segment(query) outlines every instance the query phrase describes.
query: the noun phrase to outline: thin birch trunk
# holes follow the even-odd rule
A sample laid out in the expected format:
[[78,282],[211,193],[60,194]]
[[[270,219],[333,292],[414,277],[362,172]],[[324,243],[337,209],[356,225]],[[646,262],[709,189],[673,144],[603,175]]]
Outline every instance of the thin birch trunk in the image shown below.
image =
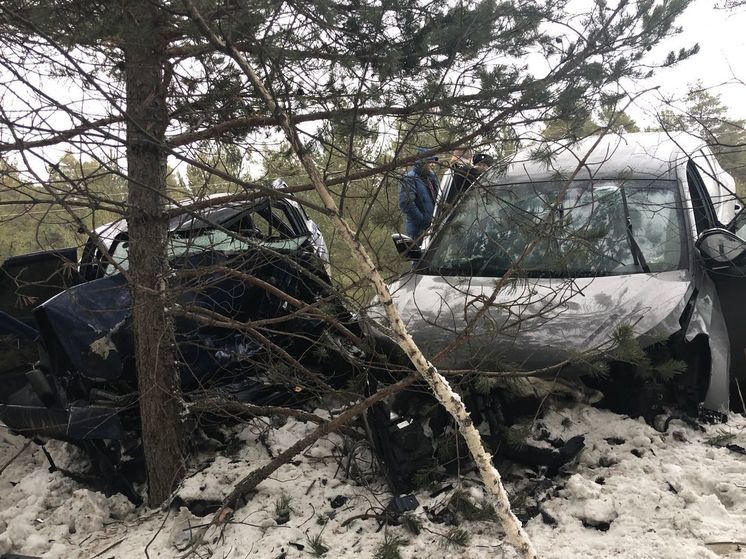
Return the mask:
[[193,20],[214,45],[231,56],[250,80],[257,93],[264,101],[269,112],[276,116],[294,151],[301,162],[324,205],[329,211],[342,238],[351,250],[362,276],[369,278],[385,311],[391,328],[396,336],[398,344],[408,356],[418,372],[424,378],[439,401],[456,421],[485,484],[493,498],[495,509],[506,533],[506,538],[524,558],[536,558],[536,553],[520,522],[512,512],[507,494],[489,453],[485,449],[480,435],[475,427],[465,406],[458,394],[454,392],[449,383],[425,357],[408,332],[394,304],[389,290],[376,266],[341,214],[318,169],[302,143],[286,112],[275,101],[247,60],[232,46],[227,44],[212,31],[190,0],[183,0]]

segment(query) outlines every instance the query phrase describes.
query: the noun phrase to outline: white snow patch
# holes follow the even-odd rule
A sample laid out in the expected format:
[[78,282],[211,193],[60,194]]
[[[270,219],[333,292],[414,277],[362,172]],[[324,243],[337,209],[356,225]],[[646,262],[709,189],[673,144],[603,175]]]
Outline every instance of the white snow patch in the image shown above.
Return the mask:
[[[665,435],[639,421],[581,405],[549,412],[538,421],[555,438],[583,435],[587,445],[574,464],[538,491],[522,493],[521,482],[508,483],[508,492],[518,500],[534,499],[545,516],[536,513],[525,525],[540,557],[549,559],[622,557],[635,559],[746,558],[746,513],[746,457],[709,443],[726,431],[731,441],[746,447],[746,419],[734,415],[726,426],[708,426],[703,433],[675,420]],[[386,533],[402,536],[410,542],[399,551],[407,559],[514,557],[512,551],[504,544],[499,526],[487,520],[460,524],[472,537],[467,549],[447,545],[443,536],[451,527],[428,520],[425,509],[435,510],[448,500],[448,493],[431,498],[427,490],[416,494],[421,506],[414,513],[425,527],[418,536],[410,534],[400,525],[379,530],[378,521],[360,516],[382,511],[391,498],[380,478],[354,481],[345,476],[347,465],[341,451],[343,439],[335,434],[324,439],[262,482],[247,504],[238,510],[221,535],[212,531],[207,538],[214,557],[274,559],[281,556],[291,559],[309,557],[309,539],[319,534],[330,551],[324,557],[371,558]],[[89,558],[106,549],[106,558],[142,557],[147,546],[150,557],[177,557],[196,526],[208,522],[183,508],[166,511],[135,508],[119,494],[108,498],[57,473],[50,473],[42,452],[33,444],[0,475],[0,553],[14,553],[51,558]],[[257,420],[236,429],[238,452],[200,457],[178,493],[184,499],[221,500],[236,482],[316,427],[291,420],[280,426]],[[86,458],[67,444],[47,444],[59,467],[83,471]],[[486,496],[470,472],[449,482],[477,504]],[[6,463],[26,442],[0,427],[0,466]],[[292,510],[288,521],[278,525],[275,509],[285,494]]]

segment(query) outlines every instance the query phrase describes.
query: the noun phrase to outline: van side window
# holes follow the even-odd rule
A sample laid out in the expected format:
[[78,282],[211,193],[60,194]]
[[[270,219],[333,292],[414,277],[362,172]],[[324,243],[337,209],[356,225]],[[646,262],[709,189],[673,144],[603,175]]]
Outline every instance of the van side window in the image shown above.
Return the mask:
[[735,184],[732,179],[721,166],[712,152],[707,148],[702,148],[692,157],[708,190],[720,224],[725,224],[732,219],[731,210],[738,206],[738,199],[735,190]]
[[696,164],[691,159],[687,165],[687,180],[697,231],[698,233],[717,226],[717,220],[710,196],[706,188]]
[[740,239],[746,240],[746,210],[741,210],[735,217],[730,225],[729,229],[737,235]]

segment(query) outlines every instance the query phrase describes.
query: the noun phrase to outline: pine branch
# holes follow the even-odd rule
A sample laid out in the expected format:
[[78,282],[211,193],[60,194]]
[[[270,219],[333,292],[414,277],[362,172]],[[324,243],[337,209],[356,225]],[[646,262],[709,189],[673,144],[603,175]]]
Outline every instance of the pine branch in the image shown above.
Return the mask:
[[287,113],[276,102],[256,73],[242,54],[215,34],[206,23],[191,0],[183,0],[194,22],[216,47],[230,55],[247,76],[258,94],[265,102],[268,110],[277,116],[282,128],[296,155],[300,160],[321,200],[331,213],[337,229],[352,252],[363,276],[370,278],[380,301],[386,312],[390,325],[397,337],[397,342],[440,402],[456,420],[487,488],[494,498],[496,510],[506,532],[507,538],[523,558],[532,559],[537,555],[530,540],[518,520],[512,512],[506,491],[477,430],[459,396],[453,391],[448,382],[424,356],[408,332],[396,308],[383,278],[365,249],[347,223],[341,216],[336,204],[312,158],[301,142],[297,131],[290,122]]

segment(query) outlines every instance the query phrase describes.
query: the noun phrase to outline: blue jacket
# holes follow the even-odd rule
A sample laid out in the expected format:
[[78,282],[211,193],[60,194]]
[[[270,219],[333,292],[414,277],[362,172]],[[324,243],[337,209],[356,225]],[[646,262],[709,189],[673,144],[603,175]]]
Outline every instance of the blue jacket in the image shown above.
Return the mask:
[[[404,216],[406,234],[413,239],[418,239],[428,228],[432,220],[435,201],[434,196],[438,194],[439,184],[437,176],[432,172],[424,176],[420,174],[420,166],[416,165],[402,178],[399,199],[399,206]],[[431,183],[433,188],[433,194],[428,186],[428,179]]]

